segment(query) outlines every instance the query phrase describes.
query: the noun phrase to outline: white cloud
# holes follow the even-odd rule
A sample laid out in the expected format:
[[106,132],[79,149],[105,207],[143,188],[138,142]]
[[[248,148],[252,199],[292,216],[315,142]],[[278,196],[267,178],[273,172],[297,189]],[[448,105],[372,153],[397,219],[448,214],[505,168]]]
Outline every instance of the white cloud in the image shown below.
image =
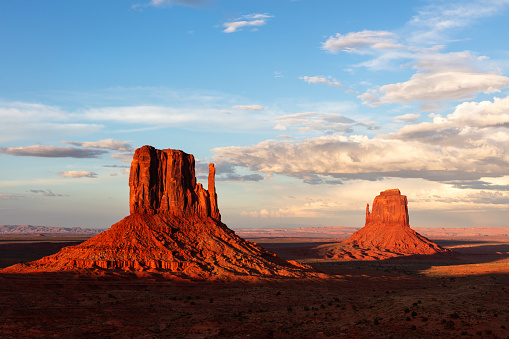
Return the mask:
[[428,73],[418,73],[412,76],[410,80],[405,82],[385,85],[380,88],[381,95],[380,102],[385,103],[407,103],[415,101],[424,102],[430,102],[448,100],[459,100],[472,99],[478,92],[490,93],[499,92],[501,88],[509,86],[509,78],[501,75],[495,74],[470,72],[448,71],[450,72]]
[[232,107],[234,109],[243,110],[260,111],[265,109],[265,107],[260,105],[237,105]]
[[277,124],[275,128],[281,130],[286,130],[287,128],[296,129],[302,131],[318,131],[326,133],[337,132],[341,133],[352,132],[352,127],[358,123],[355,121],[337,113],[327,113],[306,112],[302,113],[298,113],[276,117],[275,121]]
[[267,20],[273,16],[266,14],[249,14],[251,15],[246,15],[239,18],[234,21],[224,23],[222,26],[227,27],[222,31],[226,33],[231,33],[236,32],[240,30],[244,27],[257,27],[265,25]]
[[303,77],[298,78],[303,80],[308,83],[319,84],[325,84],[331,86],[337,86],[342,87],[341,83],[335,79],[329,76],[330,77],[310,76],[303,76]]
[[72,144],[70,145],[79,146],[85,148],[96,148],[105,149],[122,152],[123,151],[132,151],[133,149],[131,145],[130,146],[130,141],[122,141],[111,139],[104,139],[99,141],[91,142],[83,142],[67,141],[63,141],[63,143]]
[[[462,180],[478,180],[482,177],[496,177],[506,175],[509,162],[509,98],[496,99],[492,102],[464,103],[457,106],[454,112],[444,118],[436,114],[434,121],[405,126],[396,133],[382,135],[372,138],[360,135],[343,136],[337,134],[299,140],[268,140],[253,146],[243,147],[225,147],[213,149],[217,154],[213,159],[217,162],[226,162],[262,173],[274,173],[301,178],[310,183],[323,183],[327,182],[326,176],[341,179],[350,179],[357,178],[371,180],[384,177],[422,178],[459,185]],[[287,124],[297,124],[314,116],[312,112],[282,117]],[[481,184],[478,182],[469,182],[469,186]]]
[[509,78],[490,70],[483,70],[486,58],[474,56],[470,51],[443,54],[439,53],[416,54],[414,67],[418,70],[408,81],[384,85],[377,90],[371,89],[358,96],[373,107],[388,103],[399,103],[422,102],[426,104],[449,100],[461,100],[472,99],[477,93],[496,93],[501,89],[509,86]]
[[402,46],[397,41],[398,37],[393,33],[386,31],[375,31],[365,30],[358,32],[353,32],[342,35],[338,33],[334,36],[329,37],[322,45],[322,49],[332,53],[345,52],[362,54],[366,53],[371,49],[388,49],[399,48]]
[[448,36],[453,29],[465,27],[480,19],[496,15],[502,12],[509,2],[505,0],[476,0],[467,2],[455,1],[432,3],[428,6],[420,10],[418,14],[409,22],[409,26],[415,30],[410,38],[415,43],[435,43],[448,40]]
[[73,170],[75,171],[70,171],[58,172],[58,173],[61,177],[68,178],[80,178],[84,177],[91,178],[96,178],[98,174],[93,172],[81,170]]
[[409,113],[411,114],[406,114],[394,117],[393,120],[397,121],[398,122],[416,122],[419,120],[420,116],[420,114],[413,114]]
[[116,153],[111,155],[111,158],[125,163],[129,163],[132,161],[134,152],[123,152],[119,153]]
[[70,114],[57,107],[40,104],[17,102],[12,102],[0,100],[0,121],[3,121],[0,125],[0,142],[7,142],[26,139],[38,138],[39,140],[52,138],[56,136],[64,137],[69,136],[77,136],[95,133],[103,129],[104,125],[79,123],[73,122]]

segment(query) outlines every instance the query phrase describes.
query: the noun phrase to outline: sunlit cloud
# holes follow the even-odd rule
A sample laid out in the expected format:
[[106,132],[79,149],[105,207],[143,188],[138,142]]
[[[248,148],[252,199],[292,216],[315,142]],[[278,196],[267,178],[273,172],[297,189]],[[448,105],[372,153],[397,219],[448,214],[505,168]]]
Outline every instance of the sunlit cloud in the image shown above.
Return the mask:
[[274,17],[267,14],[251,14],[249,15],[245,15],[233,21],[226,22],[222,25],[226,28],[222,31],[226,33],[231,33],[236,32],[241,30],[245,27],[257,27],[262,26],[266,24],[267,19]]
[[394,117],[393,120],[399,122],[412,122],[414,123],[418,121],[420,117],[420,114],[408,113],[410,114],[406,114]]
[[120,152],[127,151],[133,151],[133,147],[129,143],[131,141],[122,141],[111,139],[104,139],[99,141],[91,142],[64,141],[61,142],[85,148],[93,148],[106,149]]
[[[498,177],[506,175],[509,164],[509,108],[509,98],[497,99],[493,101],[464,103],[457,106],[453,113],[445,117],[437,116],[430,122],[405,126],[395,133],[382,134],[372,138],[361,135],[344,135],[334,134],[300,140],[268,140],[252,146],[242,147],[224,147],[213,149],[217,153],[214,157],[214,162],[226,162],[260,173],[270,173],[298,177],[306,182],[315,184],[330,183],[324,176],[342,180],[360,179],[365,180],[376,180],[386,177],[417,178],[454,184],[454,180],[465,181],[480,180],[481,177]],[[298,123],[300,119],[309,118],[305,114],[286,117],[288,122]],[[489,188],[489,184],[482,187]]]
[[410,80],[405,82],[386,85],[382,86],[378,92],[381,97],[377,97],[376,92],[371,91],[359,96],[363,100],[373,106],[388,103],[408,103],[416,101],[421,102],[430,102],[446,100],[461,100],[472,99],[478,92],[491,93],[500,92],[500,89],[509,86],[509,78],[501,75],[496,74],[473,72],[449,71],[448,72],[430,73],[418,73],[412,76]]

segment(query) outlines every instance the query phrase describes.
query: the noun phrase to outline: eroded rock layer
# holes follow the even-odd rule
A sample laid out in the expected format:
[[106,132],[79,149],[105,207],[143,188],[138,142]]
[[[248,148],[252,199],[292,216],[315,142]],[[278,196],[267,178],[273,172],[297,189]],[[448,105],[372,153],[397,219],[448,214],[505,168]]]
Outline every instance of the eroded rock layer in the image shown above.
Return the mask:
[[83,272],[89,272],[118,270],[138,272],[165,272],[174,277],[204,279],[251,280],[257,277],[293,277],[318,276],[308,273],[309,269],[295,262],[287,262],[257,245],[241,238],[220,221],[214,177],[215,169],[213,163],[209,167],[208,190],[196,182],[194,157],[179,150],[158,150],[150,146],[144,146],[136,150],[132,162],[129,182],[130,188],[130,208],[131,214],[105,231],[79,245],[63,248],[60,252],[33,262],[14,265],[2,271],[10,272],[68,271],[77,270]]
[[79,269],[95,270],[93,269],[156,272],[172,272],[181,277],[203,279],[230,279],[266,276],[301,276],[305,273],[298,264],[285,261],[257,245],[237,236],[223,224],[211,218],[189,217],[184,218],[161,214],[147,214],[133,213],[111,227],[111,228],[79,245],[66,247],[57,253],[34,262],[12,266],[10,272],[59,271],[67,271]]
[[373,203],[372,212],[369,211],[369,203],[366,209],[366,219],[365,226],[356,232],[347,240],[339,244],[321,246],[318,250],[321,256],[329,258],[348,259],[383,259],[403,255],[410,255],[414,254],[429,255],[447,251],[430,240],[411,229],[409,225],[408,204],[406,196],[402,195],[398,189],[390,189],[382,192],[375,198]]

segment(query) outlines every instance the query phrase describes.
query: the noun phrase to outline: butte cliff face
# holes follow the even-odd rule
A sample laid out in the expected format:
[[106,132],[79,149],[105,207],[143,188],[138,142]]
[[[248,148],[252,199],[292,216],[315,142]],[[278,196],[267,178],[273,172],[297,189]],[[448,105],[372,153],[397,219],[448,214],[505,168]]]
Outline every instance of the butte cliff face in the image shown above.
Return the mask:
[[241,238],[220,221],[220,216],[215,188],[215,169],[212,163],[209,168],[208,191],[196,182],[194,157],[179,150],[158,150],[150,146],[144,146],[136,150],[133,158],[129,180],[130,190],[130,215],[112,226],[107,230],[77,246],[67,247],[55,254],[30,263],[14,265],[2,271],[7,272],[78,271],[85,273],[89,272],[122,270],[138,272],[142,271],[163,273],[170,277],[205,279],[250,280],[258,278],[283,277],[303,277],[309,275],[306,268],[296,263],[287,262],[257,245]]
[[208,190],[204,189],[202,184],[196,182],[194,156],[179,150],[166,149],[158,150],[150,146],[145,146],[136,150],[132,161],[129,180],[130,192],[130,213],[152,214],[165,214],[180,217],[198,216],[204,218],[210,217],[218,221],[221,219],[217,204],[217,197],[215,191],[215,169],[213,164],[209,164],[209,171]]
[[420,254],[429,255],[448,251],[411,229],[409,225],[408,204],[407,197],[401,194],[399,189],[389,189],[380,193],[374,200],[371,213],[369,210],[369,203],[366,209],[366,219],[365,226],[361,229],[353,234],[349,239],[340,244],[322,246],[318,250],[321,256],[330,258],[347,259],[381,259],[404,255]]

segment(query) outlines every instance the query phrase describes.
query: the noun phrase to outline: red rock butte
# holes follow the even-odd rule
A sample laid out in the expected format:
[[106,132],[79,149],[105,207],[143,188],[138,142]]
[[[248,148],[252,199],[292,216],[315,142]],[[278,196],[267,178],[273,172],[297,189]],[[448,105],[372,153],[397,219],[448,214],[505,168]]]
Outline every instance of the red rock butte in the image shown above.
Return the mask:
[[288,262],[257,245],[239,237],[222,222],[218,207],[215,186],[215,169],[213,164],[209,165],[208,190],[196,181],[194,156],[183,151],[170,149],[158,150],[150,146],[143,146],[134,152],[129,180],[130,192],[130,214],[107,230],[76,246],[65,247],[60,252],[33,262],[19,264],[6,268],[4,272],[78,271],[86,273],[120,270],[137,272],[142,271],[167,273],[167,277],[205,279],[250,280],[259,277],[298,277],[313,276],[307,268],[295,262]]
[[319,253],[323,256],[330,258],[359,259],[382,259],[396,256],[407,255],[429,255],[448,251],[411,229],[409,225],[408,202],[407,197],[401,194],[399,189],[391,189],[381,192],[374,200],[371,213],[369,210],[369,204],[367,204],[366,211],[366,219],[365,226],[361,229],[357,231],[347,240],[338,245],[325,245],[319,248]]

